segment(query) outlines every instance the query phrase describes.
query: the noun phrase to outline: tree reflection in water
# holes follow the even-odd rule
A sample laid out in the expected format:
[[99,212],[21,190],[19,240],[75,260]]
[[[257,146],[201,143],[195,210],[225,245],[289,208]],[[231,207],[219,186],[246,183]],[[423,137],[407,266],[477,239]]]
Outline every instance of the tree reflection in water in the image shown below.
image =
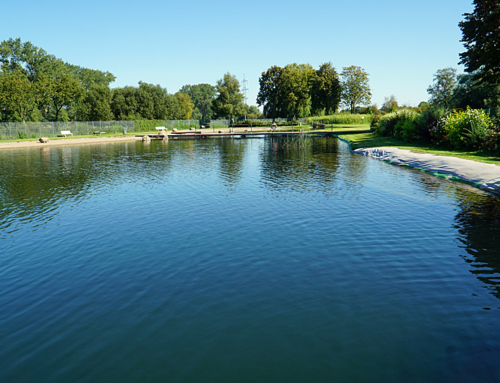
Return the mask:
[[471,266],[471,272],[481,281],[486,285],[493,295],[500,299],[500,202],[499,198],[491,195],[481,194],[469,194],[460,200],[460,210],[455,219],[457,229],[459,233],[459,239],[467,253],[462,256]]

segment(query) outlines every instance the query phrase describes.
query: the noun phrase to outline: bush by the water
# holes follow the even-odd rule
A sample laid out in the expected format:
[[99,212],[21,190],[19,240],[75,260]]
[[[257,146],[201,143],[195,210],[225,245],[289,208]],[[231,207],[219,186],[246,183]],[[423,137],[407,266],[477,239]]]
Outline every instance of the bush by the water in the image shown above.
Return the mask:
[[395,112],[387,114],[381,117],[376,129],[379,134],[383,136],[391,136],[403,139],[406,141],[410,141],[417,138],[417,121],[420,116],[418,112],[408,109],[402,109]]
[[442,130],[446,139],[453,148],[458,149],[467,149],[471,150],[484,148],[489,136],[494,133],[492,121],[488,114],[481,110],[467,108],[465,111],[454,111],[441,120]]
[[444,143],[443,139],[443,135],[438,127],[441,121],[449,112],[443,107],[438,106],[426,109],[422,112],[416,123],[417,127],[417,131],[416,133],[419,138],[427,142],[437,144],[435,145],[440,145]]

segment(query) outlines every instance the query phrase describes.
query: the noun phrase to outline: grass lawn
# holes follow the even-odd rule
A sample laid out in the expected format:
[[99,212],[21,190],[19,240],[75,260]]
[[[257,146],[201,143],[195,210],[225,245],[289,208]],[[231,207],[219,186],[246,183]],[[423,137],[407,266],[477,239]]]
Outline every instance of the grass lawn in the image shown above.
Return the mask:
[[444,149],[432,146],[426,143],[411,142],[410,143],[390,137],[381,137],[373,133],[360,133],[362,134],[342,135],[338,136],[349,141],[352,149],[363,148],[383,147],[384,146],[395,147],[410,150],[416,152],[423,152],[438,155],[449,156],[477,161],[479,162],[490,163],[500,165],[500,156],[494,153],[483,151],[459,151]]

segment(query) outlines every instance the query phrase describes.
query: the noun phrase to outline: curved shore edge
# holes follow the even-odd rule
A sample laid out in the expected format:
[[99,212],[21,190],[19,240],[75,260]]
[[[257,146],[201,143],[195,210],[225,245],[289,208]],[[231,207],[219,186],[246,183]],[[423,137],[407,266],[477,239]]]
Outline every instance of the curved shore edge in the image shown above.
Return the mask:
[[367,156],[387,162],[395,165],[404,166],[429,173],[436,176],[467,183],[484,190],[496,194],[500,194],[500,166],[492,164],[483,163],[470,160],[446,156],[442,156],[426,153],[418,153],[405,149],[401,149],[393,147],[377,147],[379,148],[356,149],[351,151],[352,153]]

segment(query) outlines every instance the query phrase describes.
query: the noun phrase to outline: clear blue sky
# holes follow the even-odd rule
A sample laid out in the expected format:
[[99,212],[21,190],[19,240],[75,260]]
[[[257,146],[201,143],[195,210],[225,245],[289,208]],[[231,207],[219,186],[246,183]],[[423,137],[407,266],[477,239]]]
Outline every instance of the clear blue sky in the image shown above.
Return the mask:
[[0,40],[19,37],[72,64],[111,72],[118,78],[112,87],[135,85],[140,81],[161,85],[173,94],[186,84],[208,83],[213,85],[228,71],[239,79],[247,78],[248,104],[254,104],[259,88],[258,80],[261,73],[273,65],[284,66],[291,63],[308,63],[317,69],[321,63],[331,61],[340,74],[344,66],[359,65],[369,73],[374,102],[381,106],[385,97],[394,95],[400,103],[415,105],[428,99],[427,89],[437,69],[453,67],[462,72],[458,55],[463,49],[458,22],[463,19],[463,13],[473,11],[472,0],[421,0],[417,2],[396,0],[318,1],[257,0],[250,3],[233,1],[177,1],[165,0],[122,1],[92,0],[77,2],[56,0],[48,2],[27,0],[23,1],[5,1],[1,8]]

